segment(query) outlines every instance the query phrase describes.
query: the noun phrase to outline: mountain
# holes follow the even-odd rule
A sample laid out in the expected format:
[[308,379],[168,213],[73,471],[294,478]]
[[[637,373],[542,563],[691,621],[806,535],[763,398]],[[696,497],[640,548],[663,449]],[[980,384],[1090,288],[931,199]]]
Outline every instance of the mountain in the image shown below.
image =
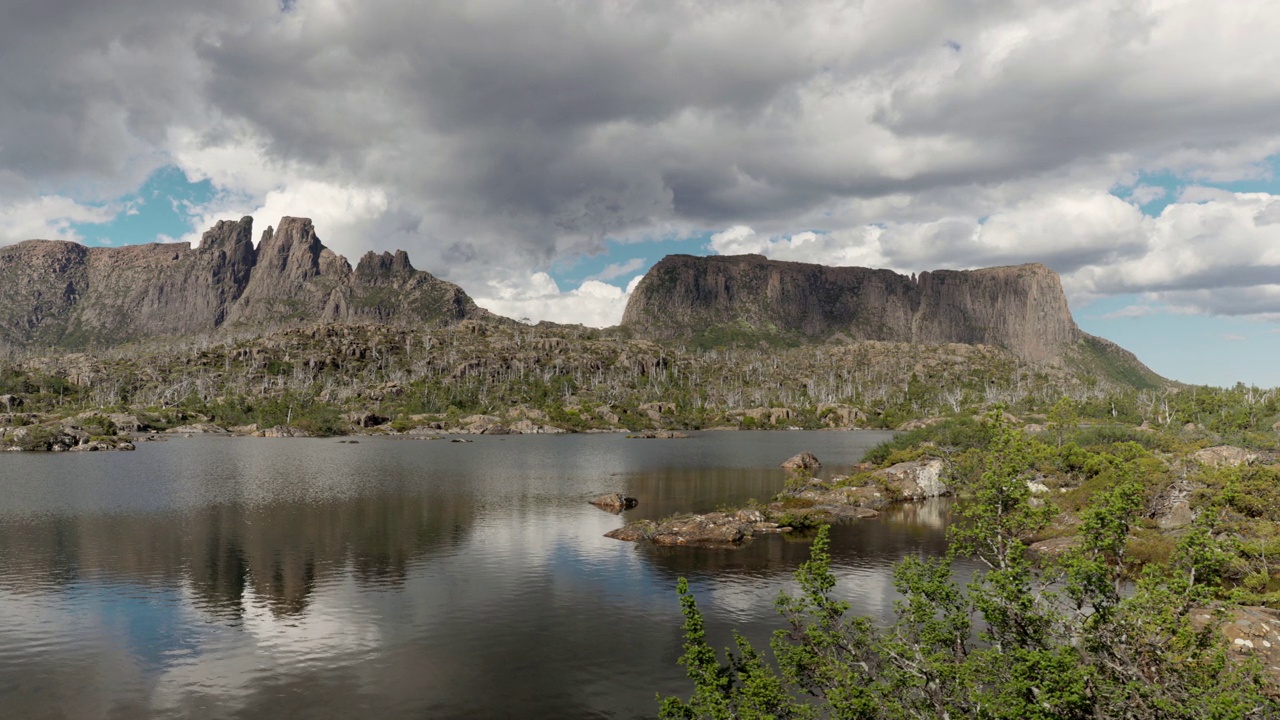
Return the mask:
[[1039,364],[1075,365],[1139,385],[1154,384],[1163,380],[1115,344],[1086,334],[1074,323],[1058,276],[1046,266],[1035,264],[964,271],[937,270],[910,276],[887,270],[776,261],[757,255],[699,257],[673,254],[656,264],[638,284],[627,305],[621,325],[638,337],[658,341],[685,341],[704,346],[760,342],[789,343],[836,340],[901,342],[917,344],[958,343],[1002,347],[1024,361]]
[[32,240],[0,248],[0,344],[54,346],[73,348],[110,345],[144,338],[208,333],[224,327],[279,327],[307,322],[394,321],[440,325],[471,318],[491,317],[458,287],[412,267],[405,253],[367,253],[353,270],[346,260],[322,245],[309,219],[284,217],[276,228],[267,228],[256,247],[252,241],[252,217],[220,222],[204,234],[198,248],[182,243],[159,243],[111,248],[89,247],[66,241]]

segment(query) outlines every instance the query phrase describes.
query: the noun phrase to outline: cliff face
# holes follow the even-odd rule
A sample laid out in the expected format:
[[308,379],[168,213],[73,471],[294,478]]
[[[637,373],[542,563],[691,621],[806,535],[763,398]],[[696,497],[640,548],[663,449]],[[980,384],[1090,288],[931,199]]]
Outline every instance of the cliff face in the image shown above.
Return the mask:
[[488,316],[458,287],[412,267],[405,252],[366,255],[354,273],[348,262],[321,244],[309,219],[285,217],[276,228],[267,228],[256,248],[252,241],[252,217],[221,222],[205,233],[196,249],[181,243],[92,248],[61,241],[34,240],[0,248],[0,342],[18,346],[35,345],[78,347],[107,345],[149,337],[205,333],[228,326],[279,326],[302,322],[371,320],[437,324]]
[[884,270],[772,261],[758,255],[700,257],[673,255],[656,264],[634,290],[622,322],[640,336],[658,340],[695,337],[714,327],[803,339],[820,339],[841,334],[851,340],[872,340],[934,344],[950,342],[1002,346],[1031,363],[1058,359],[1084,336],[1072,319],[1057,274],[1039,264],[966,271],[932,271],[911,277]]

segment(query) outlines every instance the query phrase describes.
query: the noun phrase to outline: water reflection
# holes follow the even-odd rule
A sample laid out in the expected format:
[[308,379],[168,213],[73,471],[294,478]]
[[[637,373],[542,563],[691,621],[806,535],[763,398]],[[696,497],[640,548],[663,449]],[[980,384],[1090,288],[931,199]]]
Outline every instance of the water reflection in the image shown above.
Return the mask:
[[[737,550],[648,547],[601,537],[628,517],[664,515],[771,496],[786,479],[773,465],[801,449],[812,449],[837,473],[881,437],[835,433],[726,433],[671,443],[627,441],[616,437],[519,438],[462,445],[388,440],[349,445],[248,440],[196,440],[143,447],[137,454],[95,457],[93,467],[76,458],[22,458],[21,474],[3,477],[9,492],[0,504],[0,708],[16,717],[350,717],[376,713],[390,717],[652,717],[654,693],[684,691],[675,577],[690,576],[715,643],[726,646],[735,627],[762,643],[776,623],[772,602],[809,550],[805,537],[771,536]],[[888,567],[903,555],[941,553],[949,507],[935,503],[840,527],[832,536],[840,590],[862,612],[887,613],[893,599]],[[588,496],[616,489],[640,499],[640,507],[618,518],[585,505]]]

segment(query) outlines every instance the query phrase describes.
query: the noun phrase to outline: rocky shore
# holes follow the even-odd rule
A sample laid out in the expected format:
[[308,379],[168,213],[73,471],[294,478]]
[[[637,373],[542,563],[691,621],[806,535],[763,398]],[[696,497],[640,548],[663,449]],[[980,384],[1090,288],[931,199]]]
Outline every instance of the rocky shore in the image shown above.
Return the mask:
[[742,544],[762,534],[785,533],[848,519],[876,517],[882,509],[893,503],[920,500],[948,495],[952,492],[944,481],[945,463],[941,458],[926,457],[877,470],[865,465],[857,467],[854,474],[821,479],[810,474],[821,462],[806,451],[782,463],[792,474],[787,488],[762,506],[699,514],[684,514],[658,521],[640,520],[606,533],[606,537],[630,542],[646,542],[663,546],[730,546]]

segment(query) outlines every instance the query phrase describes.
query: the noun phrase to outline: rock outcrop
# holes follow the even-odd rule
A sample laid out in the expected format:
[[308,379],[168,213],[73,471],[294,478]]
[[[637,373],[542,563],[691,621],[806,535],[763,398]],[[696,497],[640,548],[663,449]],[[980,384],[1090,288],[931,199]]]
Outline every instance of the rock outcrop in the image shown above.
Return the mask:
[[804,472],[812,472],[822,467],[822,465],[818,458],[810,451],[802,451],[782,463],[781,467],[785,469]]
[[1056,360],[1085,337],[1072,318],[1057,274],[1040,264],[961,271],[938,270],[910,277],[886,270],[773,261],[759,255],[699,257],[672,254],[651,268],[632,294],[622,324],[641,337],[659,340],[698,338],[711,341],[774,335],[812,341],[837,338],[934,344],[953,343],[1002,346],[1030,363]]
[[716,512],[698,515],[682,515],[659,522],[643,520],[606,533],[606,537],[630,542],[647,541],[659,546],[731,546],[741,544],[759,534],[783,532],[782,528],[776,523],[769,521],[759,510],[743,509],[732,513]]
[[636,507],[638,503],[637,499],[632,497],[626,496],[620,493],[615,492],[598,496],[588,501],[592,505],[615,514],[622,512],[624,510]]
[[21,346],[89,347],[154,337],[204,334],[224,327],[281,326],[313,322],[405,321],[420,324],[449,324],[471,318],[490,317],[457,286],[413,268],[404,252],[365,255],[354,270],[345,259],[322,245],[309,219],[284,217],[275,228],[267,228],[256,247],[252,241],[252,217],[221,222],[205,233],[198,247],[172,243],[92,248],[65,241],[32,240],[0,248],[0,343]]

